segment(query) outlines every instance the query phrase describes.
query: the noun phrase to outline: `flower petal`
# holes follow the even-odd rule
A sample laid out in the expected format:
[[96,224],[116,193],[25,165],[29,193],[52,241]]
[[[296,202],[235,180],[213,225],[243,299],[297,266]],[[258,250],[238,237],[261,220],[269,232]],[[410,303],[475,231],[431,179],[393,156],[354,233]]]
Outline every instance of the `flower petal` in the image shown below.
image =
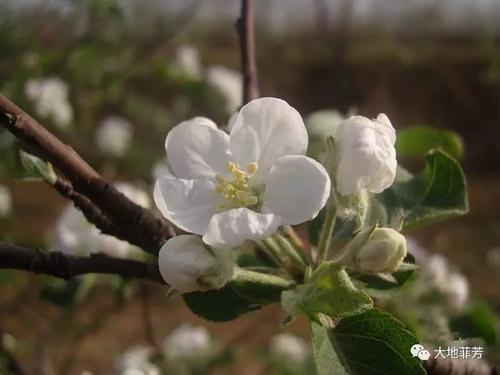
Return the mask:
[[169,166],[177,177],[188,179],[202,177],[213,177],[217,174],[224,173],[226,164],[228,160],[228,148],[229,138],[227,134],[213,126],[209,120],[205,118],[198,117],[182,122],[171,130],[167,136],[165,144]]
[[280,157],[286,155],[304,155],[307,149],[308,137],[306,129],[300,114],[283,100],[268,97],[256,99],[250,102],[243,107],[234,121],[230,136],[230,149],[234,160],[241,168],[245,168],[250,162],[258,162],[259,170],[255,178],[262,180],[267,174],[272,164]]
[[273,165],[266,181],[263,202],[262,213],[272,213],[281,217],[282,224],[295,225],[312,219],[317,216],[322,207],[325,205],[330,193],[330,179],[328,174],[324,167],[316,161],[306,156],[291,155],[281,157]]
[[203,241],[208,245],[215,248],[226,249],[232,248],[238,246],[246,240],[255,240],[267,238],[277,230],[280,224],[280,218],[272,214],[261,214],[246,208],[238,208],[229,210],[215,215],[210,222],[207,232],[203,237]]
[[185,179],[179,179],[174,176],[167,175],[157,180],[154,189],[154,200],[162,215],[182,230],[194,233],[201,235],[205,233],[211,218],[216,212],[217,205],[221,203],[222,198],[215,193],[215,185],[210,179],[204,178],[191,180]]
[[215,262],[213,256],[205,249],[204,245],[199,237],[192,235],[180,235],[172,238],[167,241],[160,250],[158,258],[159,270],[164,280],[175,289],[182,293],[196,291],[201,289],[198,283],[198,279],[205,270],[212,266]]

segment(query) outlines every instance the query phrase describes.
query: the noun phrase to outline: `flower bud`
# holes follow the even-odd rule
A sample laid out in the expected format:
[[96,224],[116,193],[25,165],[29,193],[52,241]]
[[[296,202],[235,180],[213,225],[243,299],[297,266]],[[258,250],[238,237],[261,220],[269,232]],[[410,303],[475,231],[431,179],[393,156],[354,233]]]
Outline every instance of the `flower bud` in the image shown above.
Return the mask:
[[232,277],[234,269],[234,264],[228,252],[217,249],[211,249],[206,247],[198,236],[191,235],[180,235],[170,239],[163,246],[160,251],[158,260],[160,272],[164,280],[175,289],[182,293],[205,290],[216,289],[223,287]]
[[361,232],[349,243],[342,259],[349,266],[364,272],[383,273],[396,271],[400,266],[407,253],[406,242],[405,237],[392,228],[381,228],[375,227]]
[[342,195],[349,195],[358,193],[365,190],[375,193],[380,193],[391,185],[395,177],[397,164],[394,144],[396,137],[394,128],[385,114],[379,114],[377,118],[372,120],[362,116],[353,116],[343,122],[338,126],[335,136],[336,147],[335,168],[335,178],[337,191]]

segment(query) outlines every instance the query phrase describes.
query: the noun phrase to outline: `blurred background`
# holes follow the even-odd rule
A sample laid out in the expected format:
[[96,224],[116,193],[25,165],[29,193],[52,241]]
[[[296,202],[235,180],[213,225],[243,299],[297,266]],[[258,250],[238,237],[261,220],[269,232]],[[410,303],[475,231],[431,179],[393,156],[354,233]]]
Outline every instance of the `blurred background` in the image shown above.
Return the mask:
[[[255,1],[257,62],[261,95],[285,99],[311,122],[312,114],[326,109],[338,116],[357,113],[371,118],[384,111],[398,131],[415,125],[454,132],[452,151],[459,157],[468,179],[470,212],[467,216],[411,231],[412,247],[435,260],[432,267],[459,275],[458,287],[433,304],[456,303],[474,319],[491,361],[499,361],[498,340],[494,332],[495,317],[500,314],[500,129],[500,2],[491,0],[259,0]],[[0,91],[67,142],[108,179],[120,183],[123,191],[142,205],[151,205],[152,182],[165,166],[164,138],[171,127],[193,116],[207,116],[223,127],[241,104],[241,84],[239,46],[234,24],[239,12],[239,0],[0,0]],[[92,374],[125,373],[126,361],[148,362],[153,347],[165,353],[150,362],[168,361],[171,373],[310,374],[306,324],[299,319],[286,328],[279,327],[285,316],[276,305],[268,307],[226,324],[207,323],[189,312],[178,298],[169,299],[161,286],[109,277],[86,277],[66,283],[43,276],[0,270],[0,369],[19,365],[29,374]],[[41,182],[25,181],[13,137],[0,128],[0,240],[21,245],[84,254],[104,247],[109,255],[145,259],[141,251],[100,236],[52,189]],[[422,168],[423,152],[402,150],[398,161],[416,173]],[[399,315],[408,323],[414,311],[399,311]],[[145,365],[138,373],[155,374],[156,369]],[[447,306],[430,326],[437,325],[441,315],[449,316]],[[178,354],[187,352],[198,353],[194,359]],[[387,308],[399,310],[396,302]]]

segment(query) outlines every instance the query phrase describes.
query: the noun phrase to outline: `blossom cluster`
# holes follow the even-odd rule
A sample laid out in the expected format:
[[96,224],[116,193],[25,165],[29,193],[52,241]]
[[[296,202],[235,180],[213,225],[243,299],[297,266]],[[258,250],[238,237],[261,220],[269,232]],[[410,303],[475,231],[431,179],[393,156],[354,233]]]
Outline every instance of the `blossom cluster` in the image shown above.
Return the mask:
[[[308,134],[301,115],[286,102],[275,98],[265,97],[251,101],[230,118],[229,135],[207,118],[197,117],[179,124],[168,133],[165,144],[168,167],[161,170],[162,175],[157,179],[154,190],[154,201],[164,217],[188,234],[169,240],[161,249],[159,259],[160,270],[166,282],[181,292],[187,292],[221,287],[232,275],[228,251],[250,241],[260,241],[270,237],[284,226],[300,224],[314,219],[329,200],[334,204],[356,199],[366,192],[380,193],[393,183],[396,174],[395,131],[386,115],[381,114],[373,120],[360,116],[353,116],[340,122],[328,136],[333,139],[333,148],[322,163],[307,156]],[[381,228],[369,234],[378,245],[360,246],[356,262],[368,272],[395,271],[406,254],[406,248],[393,229]]]

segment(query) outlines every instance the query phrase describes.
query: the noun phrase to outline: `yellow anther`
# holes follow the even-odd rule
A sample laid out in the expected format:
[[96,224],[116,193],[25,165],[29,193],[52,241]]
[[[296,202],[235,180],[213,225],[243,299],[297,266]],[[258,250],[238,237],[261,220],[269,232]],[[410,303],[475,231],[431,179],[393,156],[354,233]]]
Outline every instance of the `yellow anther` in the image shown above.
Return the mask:
[[239,169],[235,168],[232,172],[236,179],[240,180],[241,179],[245,179],[247,175],[245,172]]
[[252,162],[248,164],[247,169],[247,170],[249,174],[253,174],[257,172],[258,168],[258,164],[256,162]]
[[236,167],[235,163],[231,162],[227,162],[226,166],[226,170],[230,173],[234,173],[233,172],[236,168]]
[[244,202],[247,198],[249,195],[250,194],[246,191],[242,190],[238,190],[235,195],[237,200]]
[[245,180],[236,180],[234,183],[235,186],[242,190],[246,190],[248,189],[248,185]]

